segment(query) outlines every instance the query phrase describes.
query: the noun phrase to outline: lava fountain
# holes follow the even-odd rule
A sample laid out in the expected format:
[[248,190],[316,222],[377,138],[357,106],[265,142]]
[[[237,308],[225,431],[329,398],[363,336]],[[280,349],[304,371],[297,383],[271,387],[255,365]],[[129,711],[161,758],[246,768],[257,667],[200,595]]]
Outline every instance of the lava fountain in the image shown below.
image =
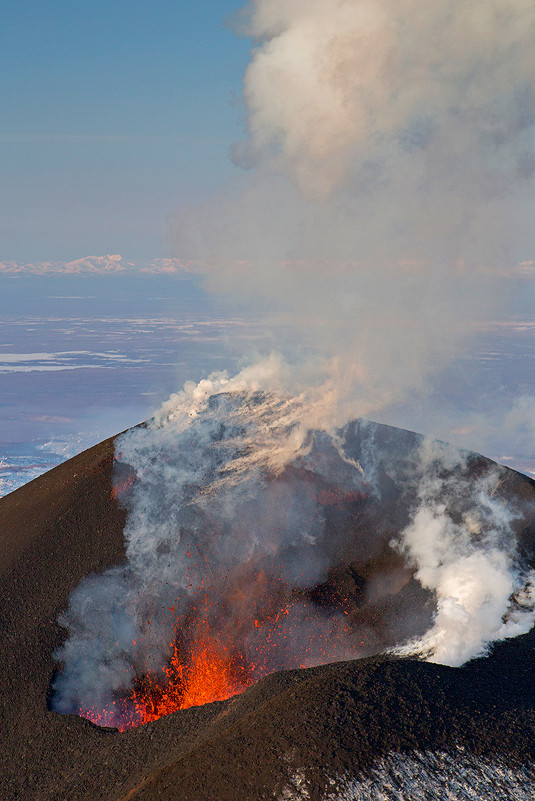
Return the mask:
[[[355,621],[352,615],[352,598],[334,584],[322,583],[310,588],[297,587],[272,571],[262,571],[262,560],[252,559],[224,575],[226,593],[222,592],[221,581],[215,578],[211,581],[204,579],[211,560],[196,543],[187,546],[187,593],[179,598],[167,609],[173,632],[166,661],[156,670],[138,663],[132,687],[118,689],[107,708],[80,707],[78,714],[101,726],[114,726],[122,730],[150,722],[174,711],[226,699],[241,692],[253,683],[278,668],[301,668],[313,664],[358,656],[364,641],[351,643],[349,635]],[[333,489],[316,489],[318,502],[331,506],[344,503],[363,503],[367,494],[356,491],[345,493]],[[303,623],[314,607],[315,625],[307,632]],[[304,471],[300,479],[307,482],[308,493],[314,492],[313,478]],[[228,633],[229,618],[233,620],[232,637]],[[195,587],[201,565],[204,573]],[[151,619],[146,617],[145,632],[151,625]],[[139,642],[132,640],[134,652]]]

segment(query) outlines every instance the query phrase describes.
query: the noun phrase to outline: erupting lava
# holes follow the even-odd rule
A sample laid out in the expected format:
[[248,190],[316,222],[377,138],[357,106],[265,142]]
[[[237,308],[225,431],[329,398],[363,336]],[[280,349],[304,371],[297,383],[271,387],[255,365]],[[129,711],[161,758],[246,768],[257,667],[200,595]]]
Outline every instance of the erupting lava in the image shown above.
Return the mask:
[[100,726],[112,725],[122,731],[151,722],[175,711],[226,699],[243,691],[253,681],[247,670],[242,669],[239,655],[230,653],[228,649],[208,639],[197,641],[187,660],[181,660],[177,646],[173,643],[173,654],[168,665],[163,668],[160,676],[149,674],[138,678],[130,695],[113,702],[116,708],[112,713],[95,709],[80,709],[79,714]]
[[[142,675],[137,675],[132,689],[111,702],[114,709],[80,708],[79,714],[100,726],[112,726],[122,731],[151,722],[175,711],[226,699],[243,691],[253,682],[254,666],[249,665],[237,649],[227,646],[211,632],[207,619],[208,615],[204,614],[201,619],[186,625],[187,632],[180,627],[184,625],[183,618],[175,623],[175,639],[170,643],[171,657],[158,673],[148,671]],[[210,604],[205,594],[203,607],[206,613]]]
[[[257,639],[257,660],[252,660],[238,647],[225,645],[222,639],[214,633],[208,620],[209,600],[205,594],[203,619],[184,623],[184,614],[175,626],[176,637],[171,644],[171,655],[166,665],[158,673],[149,671],[142,675],[137,675],[133,687],[113,700],[111,709],[79,708],[78,714],[100,726],[114,727],[122,731],[148,723],[176,711],[226,699],[241,692],[273,670],[272,659],[283,656],[287,668],[302,668],[307,666],[301,663],[313,649],[304,642],[296,643],[287,624],[294,605],[299,606],[299,600],[287,603],[276,612],[262,614],[247,623],[252,628],[251,639]],[[349,631],[346,627],[340,628],[333,619],[329,629],[331,635],[338,629],[339,634]],[[328,642],[320,652],[323,658],[329,659]],[[356,648],[349,649],[348,658],[355,656]],[[259,581],[263,584],[263,577],[259,575]]]
[[113,701],[114,711],[81,708],[78,714],[101,726],[113,726],[122,731],[151,722],[175,711],[226,699],[241,692],[253,682],[252,669],[247,666],[239,653],[228,648],[210,636],[208,627],[206,622],[199,627],[198,635],[185,658],[181,654],[177,640],[171,644],[172,654],[168,664],[163,667],[159,675],[149,672],[142,676],[138,676],[130,693]]

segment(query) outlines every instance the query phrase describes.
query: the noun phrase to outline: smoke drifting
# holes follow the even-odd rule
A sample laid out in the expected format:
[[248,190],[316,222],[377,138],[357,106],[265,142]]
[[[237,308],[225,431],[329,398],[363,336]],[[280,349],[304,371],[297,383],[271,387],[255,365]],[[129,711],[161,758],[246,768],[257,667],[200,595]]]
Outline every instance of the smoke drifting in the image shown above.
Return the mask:
[[337,419],[373,414],[425,388],[427,377],[447,364],[481,322],[493,314],[507,291],[503,280],[517,261],[531,254],[532,228],[519,229],[534,173],[533,132],[535,109],[533,37],[535,14],[532,3],[390,0],[357,3],[347,0],[283,3],[260,0],[247,6],[241,26],[257,41],[243,84],[248,138],[232,151],[236,163],[251,168],[249,174],[203,208],[185,210],[176,226],[176,247],[183,257],[205,259],[208,287],[254,307],[269,308],[285,330],[277,345],[308,385],[311,377],[335,385]]
[[203,262],[208,288],[253,308],[269,309],[280,330],[274,355],[232,378],[220,373],[173,396],[147,425],[128,432],[117,441],[117,494],[128,511],[126,564],[80,584],[61,620],[70,637],[56,656],[65,664],[55,683],[55,708],[126,726],[148,718],[137,702],[140,682],[163,683],[173,670],[184,696],[200,644],[227,665],[229,693],[272,670],[360,656],[390,648],[454,665],[484,654],[490,643],[530,630],[535,618],[535,577],[517,546],[517,523],[532,512],[515,508],[498,492],[502,473],[487,469],[474,475],[473,457],[435,445],[399,447],[394,439],[382,444],[376,425],[353,418],[385,413],[390,405],[426,391],[428,376],[446,366],[503,296],[503,277],[520,257],[515,216],[534,175],[533,130],[535,119],[535,8],[529,0],[495,2],[388,0],[257,0],[249,4],[239,23],[257,40],[243,85],[248,139],[233,149],[234,162],[249,170],[226,195],[182,214],[175,231],[180,257]]
[[[437,0],[425,4],[411,0],[377,0],[359,3],[344,0],[283,3],[257,0],[251,4],[248,30],[260,43],[245,76],[244,96],[248,111],[248,159],[266,162],[274,169],[289,174],[305,194],[322,197],[333,193],[338,187],[359,184],[362,171],[369,163],[387,183],[401,178],[409,190],[424,189],[423,182],[436,198],[446,189],[458,196],[461,186],[473,197],[485,193],[501,196],[509,183],[528,169],[529,128],[533,123],[533,76],[535,63],[532,46],[535,19],[532,3],[505,0],[492,4]],[[451,210],[450,220],[460,219],[460,210]]]

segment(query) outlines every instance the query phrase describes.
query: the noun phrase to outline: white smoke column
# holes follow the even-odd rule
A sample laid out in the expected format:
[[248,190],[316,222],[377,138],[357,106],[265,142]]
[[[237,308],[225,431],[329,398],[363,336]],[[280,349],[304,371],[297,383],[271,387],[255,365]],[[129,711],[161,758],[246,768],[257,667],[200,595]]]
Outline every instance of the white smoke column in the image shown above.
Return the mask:
[[[62,620],[71,636],[58,656],[67,665],[56,681],[57,709],[74,712],[78,703],[107,706],[119,685],[168,659],[172,626],[169,610],[179,596],[186,605],[195,582],[207,578],[197,554],[211,554],[216,589],[250,560],[308,588],[321,581],[338,556],[323,533],[323,511],[299,484],[283,486],[267,478],[310,457],[309,428],[331,429],[354,417],[373,414],[425,388],[428,375],[446,365],[504,292],[501,277],[533,241],[533,231],[522,232],[514,221],[532,186],[535,107],[535,6],[531,0],[419,0],[256,0],[250,3],[247,29],[257,41],[244,82],[248,140],[234,149],[234,160],[252,170],[223,197],[183,213],[176,234],[180,258],[205,262],[208,287],[255,308],[269,308],[281,328],[276,345],[285,358],[273,359],[232,379],[220,374],[176,394],[148,426],[129,433],[121,440],[122,459],[134,467],[137,480],[128,496],[127,564],[103,577],[102,595],[89,578],[78,587]],[[483,652],[489,642],[526,630],[533,623],[532,580],[518,565],[510,525],[515,512],[496,503],[492,487],[483,483],[464,496],[454,480],[442,481],[443,453],[432,478],[420,484],[414,516],[399,545],[413,563],[422,584],[435,592],[438,606],[435,624],[423,641],[406,647],[455,664]],[[232,596],[220,635],[249,649],[255,644],[240,626],[242,598]],[[334,437],[327,447],[347,490],[359,492],[363,481],[357,464],[337,451]],[[325,620],[310,621],[309,639],[323,640]],[[307,617],[298,606],[287,632],[298,631]],[[465,469],[454,457],[449,468]]]
[[[418,504],[410,524],[394,543],[416,567],[415,576],[423,586],[435,593],[437,606],[433,625],[424,636],[395,650],[402,655],[423,654],[430,661],[458,667],[472,658],[486,655],[492,643],[529,632],[535,621],[535,571],[520,566],[511,524],[519,513],[495,494],[501,477],[496,473],[489,473],[474,482],[468,495],[463,475],[466,468],[461,453],[449,447],[426,442],[422,454],[422,476],[418,493]],[[444,471],[454,466],[454,471],[448,478],[444,478]]]
[[[463,188],[470,185],[464,169],[485,182],[474,191],[495,190],[506,178],[511,166],[522,167],[522,162],[500,165],[499,156],[512,155],[511,140],[515,140],[517,160],[528,145],[528,129],[531,122],[528,91],[534,87],[535,65],[533,46],[535,11],[529,0],[502,0],[492,3],[463,0],[295,0],[291,2],[251,0],[249,32],[260,41],[245,75],[244,97],[248,109],[249,147],[258,158],[292,175],[304,192],[323,195],[350,183],[372,153],[403,160],[403,174],[414,190],[422,179],[436,178],[442,190],[448,187],[457,196],[460,182]],[[409,154],[425,150],[425,160],[411,160]],[[401,167],[386,164],[388,178]],[[442,171],[457,167],[448,177]]]
[[176,248],[183,258],[205,259],[208,288],[253,307],[269,308],[283,328],[276,346],[295,365],[298,392],[307,381],[326,384],[330,399],[329,422],[370,415],[425,389],[427,377],[453,359],[480,321],[487,319],[504,297],[504,279],[515,262],[530,255],[534,244],[532,227],[519,228],[525,205],[532,202],[535,53],[535,7],[530,0],[477,0],[291,0],[255,0],[246,7],[241,25],[256,41],[243,84],[248,139],[234,148],[233,158],[250,171],[223,195],[200,208],[184,210],[176,228]]

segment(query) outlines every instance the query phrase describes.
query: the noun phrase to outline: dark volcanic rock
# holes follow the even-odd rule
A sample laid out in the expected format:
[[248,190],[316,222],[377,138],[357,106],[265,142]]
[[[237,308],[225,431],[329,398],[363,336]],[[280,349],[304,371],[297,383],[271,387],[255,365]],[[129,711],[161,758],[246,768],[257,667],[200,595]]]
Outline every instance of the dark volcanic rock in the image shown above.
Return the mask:
[[[0,500],[1,749],[0,799],[27,801],[158,799],[189,801],[248,801],[289,796],[286,789],[298,774],[309,798],[320,799],[330,780],[368,770],[377,758],[393,752],[456,751],[460,746],[475,757],[499,758],[511,765],[532,764],[535,754],[534,636],[530,634],[498,645],[490,658],[477,660],[457,669],[405,659],[378,657],[274,674],[233,699],[175,713],[156,722],[121,734],[97,727],[75,716],[61,716],[48,709],[47,696],[55,668],[53,653],[65,636],[56,619],[80,578],[122,561],[124,514],[112,496],[113,440],[107,440]],[[535,502],[534,482],[503,467],[502,493],[526,502]],[[382,436],[408,452],[415,445],[415,435],[384,427]],[[518,530],[524,554],[533,555],[533,522]],[[473,473],[485,468],[486,460],[474,456]],[[412,592],[409,582],[402,591]]]
[[[489,758],[506,755],[512,765],[532,762],[535,750],[531,736],[535,722],[532,693],[511,692],[501,670],[465,668],[455,669],[408,660],[372,658],[268,677],[251,690],[236,698],[225,714],[216,719],[195,746],[171,766],[154,774],[130,798],[147,800],[157,798],[192,800],[270,798],[278,795],[297,772],[305,775],[310,799],[320,799],[329,788],[329,777],[356,775],[369,769],[375,760],[394,751],[448,750],[458,746],[479,757]],[[504,660],[513,668],[516,659],[509,653]],[[524,643],[529,656],[533,657],[533,643]]]

